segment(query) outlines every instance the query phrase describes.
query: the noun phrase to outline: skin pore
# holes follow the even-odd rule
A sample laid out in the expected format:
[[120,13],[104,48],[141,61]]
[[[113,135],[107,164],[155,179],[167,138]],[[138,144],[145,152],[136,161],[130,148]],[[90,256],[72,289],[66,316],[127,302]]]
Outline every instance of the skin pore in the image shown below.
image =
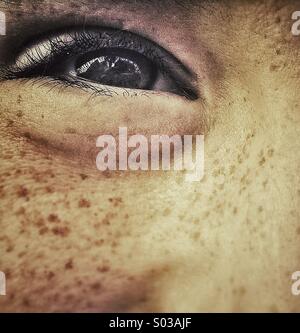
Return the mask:
[[[116,96],[93,96],[87,91],[54,83],[45,78],[38,80],[0,80],[0,198],[0,270],[7,275],[7,295],[0,298],[0,312],[107,312],[153,311],[157,312],[244,311],[299,312],[300,300],[291,293],[291,273],[300,270],[299,168],[300,78],[298,62],[300,50],[300,38],[291,35],[292,13],[300,8],[300,1],[189,1],[181,3],[174,1],[68,1],[45,1],[33,5],[31,1],[0,1],[0,9],[7,15],[7,36],[0,36],[0,64],[13,60],[14,51],[38,33],[71,26],[111,26],[133,32],[150,39],[174,55],[197,75],[199,99],[192,101],[170,93],[129,91],[125,96],[122,89],[115,87]],[[96,138],[101,134],[117,133],[120,126],[127,126],[130,133],[150,134],[205,134],[205,176],[201,182],[187,183],[183,172],[99,172],[96,168]]]

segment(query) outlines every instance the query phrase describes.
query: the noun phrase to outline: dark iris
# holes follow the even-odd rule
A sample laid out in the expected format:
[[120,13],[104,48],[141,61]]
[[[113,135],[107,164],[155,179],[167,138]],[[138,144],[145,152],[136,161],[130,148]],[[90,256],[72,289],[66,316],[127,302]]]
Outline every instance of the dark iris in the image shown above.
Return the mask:
[[82,56],[76,61],[75,68],[76,76],[105,85],[134,89],[151,89],[156,81],[157,75],[157,68],[152,62],[144,56],[134,51],[115,48],[110,49],[104,49],[86,54]]

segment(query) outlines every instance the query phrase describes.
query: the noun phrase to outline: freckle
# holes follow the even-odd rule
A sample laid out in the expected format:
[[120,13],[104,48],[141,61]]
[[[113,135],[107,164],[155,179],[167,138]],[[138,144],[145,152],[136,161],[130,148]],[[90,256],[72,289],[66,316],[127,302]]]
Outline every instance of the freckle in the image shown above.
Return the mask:
[[24,298],[22,301],[23,306],[28,307],[30,306],[30,300],[28,298]]
[[217,212],[218,211],[222,211],[224,206],[224,203],[218,203],[216,207]]
[[102,175],[106,178],[111,178],[111,172],[108,170],[106,170],[102,172]]
[[18,211],[15,213],[18,215],[23,215],[27,212],[26,211],[24,207],[20,207]]
[[12,126],[14,123],[14,121],[10,120],[8,120],[7,123],[6,127],[7,126],[8,127],[12,127]]
[[110,225],[110,219],[114,217],[115,215],[116,214],[108,213],[104,218],[102,221],[102,224],[106,225]]
[[39,259],[43,259],[45,256],[43,252],[39,252],[41,253],[37,253],[36,258]]
[[52,223],[59,223],[60,221],[59,217],[58,216],[54,214],[50,214],[48,217],[48,221]]
[[23,186],[20,186],[17,192],[18,197],[23,198],[28,198],[29,192],[27,188]]
[[76,283],[77,286],[82,286],[83,284],[84,283],[80,280],[77,280]]
[[49,230],[47,227],[44,227],[39,230],[39,234],[42,235],[46,234]]
[[278,65],[272,64],[271,64],[269,68],[270,70],[270,72],[274,72],[278,70],[280,67]]
[[80,174],[81,179],[84,180],[88,179],[88,176],[84,174]]
[[112,203],[114,207],[116,207],[123,203],[123,202],[122,198],[110,198],[108,199],[110,203]]
[[22,253],[21,251],[18,255],[18,258],[21,258],[26,255],[26,253],[24,250]]
[[265,157],[262,157],[260,161],[259,160],[259,165],[262,166],[266,163],[266,161]]
[[65,265],[65,269],[68,270],[69,270],[73,269],[74,265],[73,266],[73,261],[71,258]]
[[100,240],[98,240],[93,243],[97,246],[102,246],[104,244],[104,240],[102,239]]
[[65,296],[65,302],[68,303],[73,301],[75,297],[74,296],[73,294],[69,294]]
[[192,235],[192,239],[195,241],[198,241],[200,237],[201,233],[200,235],[200,232],[196,232]]
[[49,193],[54,193],[54,189],[50,186],[48,186],[45,188],[45,192],[51,194]]
[[47,280],[51,280],[55,277],[55,273],[51,271],[47,273]]
[[89,201],[85,199],[81,199],[78,204],[78,207],[81,208],[90,208],[91,206],[90,202]]
[[234,207],[233,212],[234,215],[236,215],[238,211],[238,208],[236,207]]
[[50,298],[54,301],[54,303],[58,302],[60,298],[60,294],[56,293]]
[[6,269],[5,272],[6,277],[9,279],[12,277],[12,274],[10,270],[8,269]]
[[22,111],[19,111],[16,113],[17,117],[21,118],[23,115]]
[[66,128],[64,132],[67,134],[75,134],[78,132],[73,128]]
[[252,136],[251,133],[249,133],[246,138],[247,142],[248,141],[250,140]]
[[300,235],[300,227],[298,227],[296,231],[297,235]]
[[26,139],[31,140],[31,136],[29,132],[25,132],[23,135]]
[[101,227],[101,223],[95,223],[94,226],[95,229],[99,229]]
[[277,24],[281,23],[281,17],[277,16],[275,19],[275,23]]
[[92,290],[97,291],[99,291],[102,287],[101,283],[97,282],[95,283],[94,283],[90,286]]
[[258,207],[258,212],[261,213],[263,212],[263,207],[261,206]]
[[247,175],[244,175],[240,180],[241,183],[243,184],[247,183],[246,182]]
[[14,250],[14,246],[10,245],[6,250],[7,253],[9,253],[13,251]]
[[109,271],[110,271],[110,267],[106,265],[104,265],[97,268],[97,270],[98,272],[105,273]]
[[112,249],[113,248],[116,248],[118,245],[119,244],[115,241],[114,240],[111,244]]
[[37,219],[39,220],[34,224],[38,227],[43,227],[44,225],[44,220],[40,218],[41,219]]
[[52,229],[52,233],[57,236],[66,237],[69,235],[70,231],[71,230],[67,227],[57,227]]
[[166,208],[163,212],[163,216],[169,216],[171,212],[171,209],[170,208]]

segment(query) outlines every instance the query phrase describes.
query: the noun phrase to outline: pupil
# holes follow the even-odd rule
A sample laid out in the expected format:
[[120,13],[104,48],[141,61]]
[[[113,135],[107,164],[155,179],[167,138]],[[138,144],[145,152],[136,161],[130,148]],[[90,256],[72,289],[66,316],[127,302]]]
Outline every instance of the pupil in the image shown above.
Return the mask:
[[[116,54],[118,52],[111,52],[112,54],[93,55],[81,60],[79,66],[76,66],[76,75],[79,77],[105,85],[136,89],[147,89],[152,77],[152,67],[148,60],[139,54],[120,55]],[[107,49],[105,53],[110,53]]]

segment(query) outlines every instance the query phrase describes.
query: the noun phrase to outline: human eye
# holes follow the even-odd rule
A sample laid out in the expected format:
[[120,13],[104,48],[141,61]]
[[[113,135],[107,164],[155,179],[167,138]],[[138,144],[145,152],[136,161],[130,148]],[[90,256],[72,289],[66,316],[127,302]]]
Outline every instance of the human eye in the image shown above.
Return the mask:
[[14,60],[3,72],[1,76],[7,79],[25,79],[46,77],[61,85],[72,86],[91,91],[96,94],[109,96],[118,95],[120,90],[114,88],[123,88],[126,92],[131,89],[137,92],[146,91],[164,92],[182,96],[190,100],[195,100],[199,97],[194,84],[196,79],[194,74],[172,54],[157,44],[148,39],[128,31],[102,27],[86,27],[82,29],[67,29],[56,32],[52,32],[28,43],[19,51]]

